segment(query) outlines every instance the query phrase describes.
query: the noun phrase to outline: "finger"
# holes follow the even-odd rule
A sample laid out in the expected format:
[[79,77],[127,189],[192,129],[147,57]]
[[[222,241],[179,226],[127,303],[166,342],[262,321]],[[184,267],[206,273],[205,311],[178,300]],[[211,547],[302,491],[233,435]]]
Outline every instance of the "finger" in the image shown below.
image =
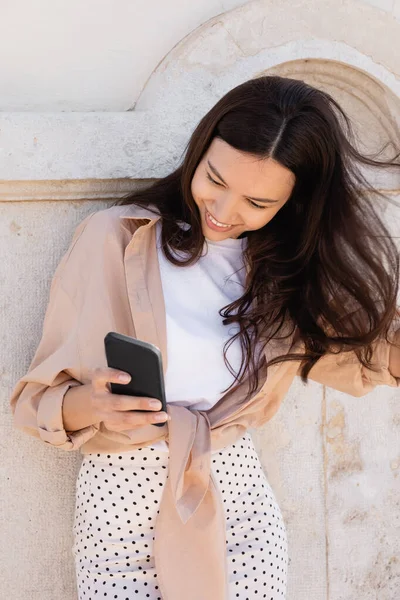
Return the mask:
[[99,368],[94,371],[92,377],[92,386],[96,391],[100,391],[106,389],[110,391],[110,387],[106,384],[110,383],[116,383],[125,384],[129,382],[131,378],[129,374],[123,371],[107,367],[108,368]]
[[128,429],[132,427],[136,427],[158,422],[166,422],[169,418],[166,412],[161,412],[155,413],[143,412],[127,412],[119,414],[121,415],[120,427]]
[[119,411],[129,411],[133,410],[152,411],[156,411],[161,410],[162,404],[159,400],[154,398],[140,397],[135,397],[131,396],[123,395],[112,394],[108,399],[109,406],[112,410]]

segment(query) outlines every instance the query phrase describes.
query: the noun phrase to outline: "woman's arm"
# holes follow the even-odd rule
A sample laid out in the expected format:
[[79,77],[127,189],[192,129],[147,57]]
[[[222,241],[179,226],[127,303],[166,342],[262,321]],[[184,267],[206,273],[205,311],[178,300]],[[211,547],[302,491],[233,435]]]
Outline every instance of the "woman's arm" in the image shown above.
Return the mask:
[[[395,345],[399,345],[399,318],[396,318],[391,327],[390,340],[396,344],[390,344],[384,339],[377,339],[373,344],[372,364],[376,370],[367,369],[360,362],[354,351],[335,354],[329,353],[320,358],[312,368],[309,374],[309,379],[345,393],[358,397],[362,396],[370,392],[378,385],[385,385],[393,387],[400,387],[399,348]],[[300,368],[297,374],[300,374]]]
[[[86,386],[82,385],[82,381],[79,346],[79,311],[62,285],[61,277],[68,270],[72,271],[71,277],[74,278],[79,270],[79,264],[70,265],[70,257],[73,248],[80,261],[79,242],[92,215],[88,216],[77,228],[69,249],[59,264],[51,284],[49,300],[44,320],[41,339],[28,371],[16,384],[12,392],[10,403],[14,418],[13,423],[15,427],[51,445],[67,450],[75,450],[97,433],[98,427],[92,417],[86,398]],[[65,428],[63,421],[63,403],[68,396],[66,407],[67,423]],[[77,416],[72,416],[73,409],[78,411]]]
[[389,357],[389,370],[392,376],[396,378],[400,378],[400,329],[398,329],[395,334],[394,339],[394,343],[397,345],[391,345]]

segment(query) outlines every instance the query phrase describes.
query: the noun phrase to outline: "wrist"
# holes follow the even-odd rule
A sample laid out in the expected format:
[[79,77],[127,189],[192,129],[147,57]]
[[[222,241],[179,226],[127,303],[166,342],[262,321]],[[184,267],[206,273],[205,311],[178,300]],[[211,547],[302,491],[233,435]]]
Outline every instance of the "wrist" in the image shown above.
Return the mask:
[[62,408],[63,423],[66,431],[76,431],[84,428],[88,426],[97,424],[100,422],[100,418],[93,406],[91,400],[91,384],[83,384],[83,385],[71,387],[65,395],[64,398]]

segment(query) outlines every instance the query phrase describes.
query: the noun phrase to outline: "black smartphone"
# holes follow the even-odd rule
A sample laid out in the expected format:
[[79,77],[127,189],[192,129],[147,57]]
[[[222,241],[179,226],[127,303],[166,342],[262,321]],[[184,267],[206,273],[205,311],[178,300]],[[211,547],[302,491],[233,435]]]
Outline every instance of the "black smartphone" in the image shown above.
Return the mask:
[[[167,412],[161,350],[154,345],[116,332],[110,332],[104,337],[105,350],[108,366],[129,373],[131,377],[130,383],[124,384],[111,383],[111,392],[117,394],[154,398],[160,400],[162,404],[161,410]],[[158,426],[163,426],[165,422],[152,424]]]

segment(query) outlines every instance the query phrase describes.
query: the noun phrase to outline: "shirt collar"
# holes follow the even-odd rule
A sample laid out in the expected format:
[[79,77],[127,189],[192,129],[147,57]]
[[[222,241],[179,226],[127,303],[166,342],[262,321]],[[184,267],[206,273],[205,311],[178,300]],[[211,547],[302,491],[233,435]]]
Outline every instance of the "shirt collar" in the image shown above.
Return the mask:
[[127,219],[132,220],[138,222],[149,223],[154,224],[161,219],[161,215],[155,213],[146,208],[140,207],[134,204],[128,205],[122,205],[122,211],[120,215],[120,219]]

